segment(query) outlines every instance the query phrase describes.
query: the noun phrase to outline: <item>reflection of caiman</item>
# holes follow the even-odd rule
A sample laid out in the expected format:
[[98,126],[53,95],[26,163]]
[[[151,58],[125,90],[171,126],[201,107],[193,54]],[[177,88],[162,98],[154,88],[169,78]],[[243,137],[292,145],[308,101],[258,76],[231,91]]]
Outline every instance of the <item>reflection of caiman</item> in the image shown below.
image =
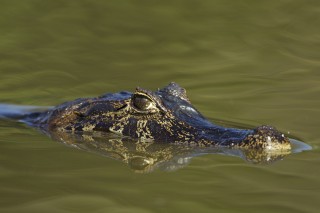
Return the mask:
[[[249,162],[261,164],[272,163],[283,158],[292,152],[289,151],[276,151],[260,149],[235,149],[221,146],[203,147],[183,145],[178,145],[169,143],[144,142],[138,139],[134,139],[126,137],[120,137],[113,134],[101,132],[93,132],[87,133],[83,132],[79,134],[71,134],[59,131],[55,131],[51,132],[46,132],[54,139],[72,147],[109,157],[113,159],[119,160],[129,165],[134,171],[143,173],[150,172],[157,168],[169,171],[175,170],[186,166],[193,157],[205,154],[219,154],[239,157]],[[294,152],[305,150],[309,148],[300,142],[302,144],[294,144],[301,147],[301,150],[297,150]],[[298,141],[294,141],[292,142],[299,143]]]
[[18,119],[30,125],[38,128],[54,139],[74,147],[108,156],[126,163],[136,170],[149,171],[157,167],[168,169],[175,169],[184,165],[191,157],[206,153],[215,153],[238,156],[251,162],[258,163],[271,162],[282,158],[286,155],[291,153],[292,146],[288,138],[271,126],[261,126],[251,130],[228,128],[211,123],[200,114],[191,104],[186,95],[186,90],[171,82],[168,86],[155,92],[137,88],[134,93],[124,92],[103,95],[96,98],[84,98],[71,101],[45,111],[30,107],[6,105],[0,105],[0,117],[13,118]]
[[95,98],[76,99],[78,100],[65,103],[45,112],[38,112],[30,114],[23,120],[32,125],[50,132],[54,131],[75,133],[78,132],[91,132],[95,131],[110,132],[133,138],[137,138],[146,141],[166,142],[202,146],[218,146],[242,148],[266,150],[291,150],[290,140],[274,128],[269,126],[261,126],[252,130],[247,130],[223,127],[213,124],[203,117],[191,104],[186,95],[186,91],[175,83],[172,83],[167,86],[155,92],[139,88],[138,87],[134,93],[124,92],[108,94]]

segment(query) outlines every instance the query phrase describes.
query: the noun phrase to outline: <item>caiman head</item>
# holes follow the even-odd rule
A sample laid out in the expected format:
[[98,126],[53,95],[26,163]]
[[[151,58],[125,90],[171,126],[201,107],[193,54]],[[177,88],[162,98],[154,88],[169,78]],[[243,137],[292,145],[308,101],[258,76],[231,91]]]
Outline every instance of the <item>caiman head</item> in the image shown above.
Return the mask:
[[190,102],[186,94],[186,90],[175,83],[170,83],[169,85],[154,92],[137,87],[135,93],[125,92],[106,94],[96,98],[92,98],[78,99],[74,101],[65,103],[39,115],[30,115],[29,120],[34,125],[49,131],[80,132],[101,131],[108,132],[112,132],[122,136],[128,136],[132,138],[138,138],[145,141],[165,142],[204,146],[218,146],[275,150],[291,150],[290,140],[271,126],[261,126],[252,130],[247,130],[222,127],[212,123],[201,115]]

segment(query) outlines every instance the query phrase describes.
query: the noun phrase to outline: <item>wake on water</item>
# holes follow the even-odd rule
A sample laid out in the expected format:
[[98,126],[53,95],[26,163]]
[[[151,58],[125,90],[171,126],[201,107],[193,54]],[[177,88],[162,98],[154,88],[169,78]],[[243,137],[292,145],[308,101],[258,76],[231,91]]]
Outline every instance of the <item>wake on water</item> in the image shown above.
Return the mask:
[[4,104],[0,104],[0,119],[2,118],[13,119],[20,119],[29,114],[33,112],[39,112],[50,109],[51,107],[36,106],[22,105]]

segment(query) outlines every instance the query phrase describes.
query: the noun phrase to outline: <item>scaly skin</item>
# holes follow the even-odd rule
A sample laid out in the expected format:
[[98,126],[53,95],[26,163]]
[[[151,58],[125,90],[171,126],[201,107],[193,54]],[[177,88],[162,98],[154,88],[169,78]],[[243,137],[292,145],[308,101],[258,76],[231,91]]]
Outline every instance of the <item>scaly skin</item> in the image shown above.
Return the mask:
[[138,87],[134,93],[124,92],[103,95],[99,97],[79,99],[65,103],[45,112],[33,113],[29,114],[25,119],[27,123],[40,128],[46,131],[55,131],[71,133],[100,131],[107,132],[112,132],[120,135],[147,141],[164,142],[202,146],[219,146],[249,149],[288,151],[292,148],[289,139],[272,127],[268,126],[261,126],[251,130],[247,130],[231,128],[227,128],[213,124],[199,113],[192,105],[187,97],[185,89],[180,87],[175,83],[170,83],[169,85],[155,92],[139,88]]

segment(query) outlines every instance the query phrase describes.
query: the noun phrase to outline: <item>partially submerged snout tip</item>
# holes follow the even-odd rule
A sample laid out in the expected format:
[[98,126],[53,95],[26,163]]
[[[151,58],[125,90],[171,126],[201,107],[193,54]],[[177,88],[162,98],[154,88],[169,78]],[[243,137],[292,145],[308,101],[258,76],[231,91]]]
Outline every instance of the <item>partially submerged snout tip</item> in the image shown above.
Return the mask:
[[262,149],[264,150],[274,152],[272,151],[279,152],[289,152],[292,148],[289,138],[287,137],[272,126],[260,126],[255,129],[254,129],[253,133],[248,135],[245,139],[243,145],[247,145],[249,149],[250,148]]

